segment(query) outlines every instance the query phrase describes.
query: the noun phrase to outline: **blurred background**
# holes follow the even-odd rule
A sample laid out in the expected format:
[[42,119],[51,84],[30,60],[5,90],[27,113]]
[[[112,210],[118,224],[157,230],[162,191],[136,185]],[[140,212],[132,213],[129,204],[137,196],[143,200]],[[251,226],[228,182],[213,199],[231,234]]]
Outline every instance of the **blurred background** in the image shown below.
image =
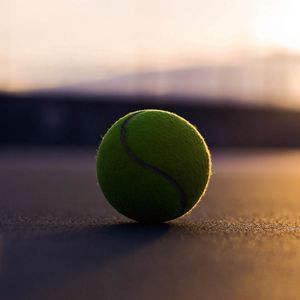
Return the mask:
[[0,146],[54,146],[96,146],[108,127],[119,117],[132,110],[147,108],[158,108],[170,110],[184,116],[198,127],[211,147],[300,147],[300,141],[297,137],[300,130],[300,20],[298,15],[300,4],[298,0],[212,0],[208,2],[200,0],[126,0],[122,1],[112,0],[47,0],[41,1],[1,0],[0,8]]
[[[300,245],[300,167],[300,0],[35,0],[0,0],[0,300],[22,299],[200,299],[248,299],[300,299],[299,277]],[[131,111],[146,108],[166,109],[179,114],[197,126],[212,151],[213,175],[206,195],[192,214],[164,226],[140,227],[119,214],[107,202],[97,185],[95,166],[96,149],[107,129],[120,117]]]

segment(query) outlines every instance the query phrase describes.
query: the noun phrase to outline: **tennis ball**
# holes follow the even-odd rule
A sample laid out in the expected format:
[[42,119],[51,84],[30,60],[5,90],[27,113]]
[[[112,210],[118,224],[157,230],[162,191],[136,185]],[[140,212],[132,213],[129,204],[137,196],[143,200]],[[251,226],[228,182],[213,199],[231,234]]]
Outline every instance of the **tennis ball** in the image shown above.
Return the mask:
[[190,211],[198,203],[205,192],[208,184],[211,172],[211,162],[209,150],[203,138],[194,126],[180,116],[170,112],[159,110],[140,110],[126,115],[113,124],[104,136],[98,149],[96,165],[98,182],[105,196],[111,205],[122,214],[134,220],[142,222],[165,222],[179,217]]

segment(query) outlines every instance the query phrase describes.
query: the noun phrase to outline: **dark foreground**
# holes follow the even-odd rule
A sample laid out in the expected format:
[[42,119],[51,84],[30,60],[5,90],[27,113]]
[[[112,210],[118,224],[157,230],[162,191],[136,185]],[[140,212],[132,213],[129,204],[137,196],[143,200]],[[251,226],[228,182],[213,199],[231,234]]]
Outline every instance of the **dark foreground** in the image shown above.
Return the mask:
[[0,225],[0,299],[145,299],[273,299],[300,299],[299,275],[300,265],[300,169],[300,152],[215,152],[213,156],[214,166],[214,175],[207,195],[191,215],[167,224],[155,225],[141,225],[122,217],[106,204],[96,184],[93,151],[51,151],[25,150],[21,151],[1,150],[0,155]]

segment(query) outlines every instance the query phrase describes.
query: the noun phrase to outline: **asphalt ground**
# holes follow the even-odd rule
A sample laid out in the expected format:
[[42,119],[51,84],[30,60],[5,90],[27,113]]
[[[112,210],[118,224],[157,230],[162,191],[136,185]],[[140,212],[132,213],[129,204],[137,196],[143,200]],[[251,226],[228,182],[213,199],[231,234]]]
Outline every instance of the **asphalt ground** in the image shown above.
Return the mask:
[[156,225],[138,224],[120,215],[106,202],[97,185],[95,174],[95,149],[17,149],[1,148],[0,153],[0,300],[17,299],[152,299],[252,299],[300,299],[300,293],[300,151],[222,150],[213,151],[213,176],[207,193],[199,205],[190,215],[168,223]]

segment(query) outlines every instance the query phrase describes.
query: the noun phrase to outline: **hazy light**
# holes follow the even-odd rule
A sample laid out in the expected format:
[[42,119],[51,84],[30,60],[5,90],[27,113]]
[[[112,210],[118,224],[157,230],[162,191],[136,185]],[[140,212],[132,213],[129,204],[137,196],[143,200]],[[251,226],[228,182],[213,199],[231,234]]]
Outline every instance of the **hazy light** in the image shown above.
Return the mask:
[[272,52],[274,48],[291,48],[300,52],[300,20],[298,16],[300,2],[291,0],[255,0],[251,1],[241,0],[212,0],[208,2],[203,0],[92,0],[88,1],[80,0],[7,0],[0,3],[0,60],[2,68],[0,70],[0,88],[14,90],[56,86],[106,78],[122,73],[202,65],[217,65],[229,63],[238,63],[246,57],[254,57],[258,54]]
[[300,20],[299,16],[300,8],[300,2],[296,0],[279,0],[275,1],[267,1],[261,3],[256,16],[254,30],[253,29],[255,40],[259,43],[269,44],[294,50],[300,51]]

